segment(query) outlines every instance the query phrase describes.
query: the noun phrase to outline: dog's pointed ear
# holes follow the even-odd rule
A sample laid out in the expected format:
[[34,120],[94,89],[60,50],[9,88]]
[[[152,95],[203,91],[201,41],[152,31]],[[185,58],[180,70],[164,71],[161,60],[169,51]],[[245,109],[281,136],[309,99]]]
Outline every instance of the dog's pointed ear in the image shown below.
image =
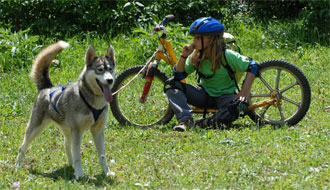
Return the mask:
[[96,55],[95,49],[94,49],[93,45],[90,45],[87,50],[86,52],[85,59],[85,64],[88,65],[91,61],[95,59]]
[[110,58],[114,64],[115,62],[115,55],[114,48],[111,46],[113,45],[109,45],[108,49],[105,55],[106,56],[110,57]]

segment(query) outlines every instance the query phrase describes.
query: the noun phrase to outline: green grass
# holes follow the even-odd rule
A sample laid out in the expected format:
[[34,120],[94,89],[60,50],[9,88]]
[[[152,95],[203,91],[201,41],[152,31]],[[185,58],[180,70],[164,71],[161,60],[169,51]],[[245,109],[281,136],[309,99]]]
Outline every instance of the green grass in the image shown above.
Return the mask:
[[[34,140],[27,153],[24,166],[17,171],[14,167],[17,155],[24,136],[24,132],[33,103],[37,95],[35,86],[28,76],[30,69],[17,69],[13,71],[0,74],[0,102],[0,189],[12,189],[14,183],[19,183],[21,189],[205,189],[326,189],[330,188],[330,170],[329,166],[330,144],[329,114],[330,110],[329,70],[330,54],[330,48],[316,45],[312,46],[305,45],[295,49],[285,49],[277,48],[271,44],[267,45],[263,48],[242,43],[245,54],[253,57],[260,62],[269,59],[283,59],[297,65],[306,75],[310,82],[312,93],[312,102],[308,113],[300,123],[292,127],[275,128],[268,126],[256,126],[248,117],[235,121],[235,128],[224,130],[210,130],[194,129],[185,133],[178,133],[171,130],[176,122],[174,118],[169,124],[148,129],[142,129],[129,126],[120,126],[110,112],[109,121],[105,133],[107,158],[110,164],[110,168],[116,173],[116,177],[108,178],[101,174],[101,169],[98,163],[97,154],[89,132],[85,132],[82,143],[82,164],[86,177],[78,181],[74,180],[73,169],[67,166],[63,143],[63,137],[54,125],[49,126]],[[111,40],[104,36],[95,39],[88,36],[84,39],[76,38],[66,40],[72,45],[57,57],[60,61],[60,65],[51,67],[51,77],[54,84],[63,84],[76,80],[84,65],[84,54],[88,44],[93,43],[99,55],[105,53],[108,44],[112,42],[117,54],[117,72],[134,65],[144,64],[146,58],[152,54],[152,49],[145,49],[150,46],[154,48],[155,43],[137,34],[131,36],[120,36]],[[179,55],[182,44],[187,42],[182,35],[172,36],[181,43],[175,44],[176,52]],[[251,38],[262,36],[261,32],[257,30]],[[248,36],[242,34],[240,40],[246,39],[251,40]]]

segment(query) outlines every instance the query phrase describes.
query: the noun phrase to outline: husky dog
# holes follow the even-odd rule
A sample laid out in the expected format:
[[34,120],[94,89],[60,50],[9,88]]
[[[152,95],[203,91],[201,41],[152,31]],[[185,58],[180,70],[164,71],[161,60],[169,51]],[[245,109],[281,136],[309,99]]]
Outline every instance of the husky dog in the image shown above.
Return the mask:
[[47,47],[39,53],[32,67],[32,70],[30,75],[36,84],[38,91],[38,97],[33,107],[29,121],[26,130],[23,143],[19,152],[16,165],[19,166],[23,163],[23,159],[28,147],[34,138],[52,121],[58,124],[64,136],[64,142],[68,163],[74,167],[76,180],[83,176],[83,170],[81,165],[80,150],[82,133],[86,130],[90,130],[98,153],[99,162],[105,175],[115,175],[109,170],[105,155],[104,132],[108,114],[108,109],[107,102],[112,102],[112,96],[111,87],[114,82],[115,68],[115,57],[113,48],[110,44],[105,56],[97,56],[92,45],[88,47],[85,57],[85,66],[77,81],[68,84],[64,86],[53,86],[49,76],[49,68],[50,64],[57,54],[70,45],[64,41],[60,41]]

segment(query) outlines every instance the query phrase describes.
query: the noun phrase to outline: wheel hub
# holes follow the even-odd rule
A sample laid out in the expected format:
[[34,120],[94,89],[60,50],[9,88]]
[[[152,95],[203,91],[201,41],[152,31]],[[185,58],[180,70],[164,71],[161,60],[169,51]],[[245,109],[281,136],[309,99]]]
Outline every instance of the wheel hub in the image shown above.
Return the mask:
[[278,107],[281,105],[281,101],[280,94],[276,91],[274,91],[270,93],[270,96],[273,101],[274,105],[273,103],[273,106]]

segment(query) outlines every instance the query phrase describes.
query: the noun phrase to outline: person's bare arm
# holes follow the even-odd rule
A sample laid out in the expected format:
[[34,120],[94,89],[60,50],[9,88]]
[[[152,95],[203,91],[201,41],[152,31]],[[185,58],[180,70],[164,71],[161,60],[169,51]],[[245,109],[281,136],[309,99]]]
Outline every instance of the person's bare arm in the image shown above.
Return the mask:
[[184,72],[185,70],[185,62],[188,56],[192,53],[194,49],[194,45],[192,44],[186,44],[188,45],[184,45],[182,53],[179,59],[177,64],[176,65],[176,71],[179,72]]
[[250,97],[250,92],[253,82],[255,78],[255,74],[248,72],[247,72],[242,88],[240,92],[235,96],[234,100],[239,99],[239,100],[244,102],[248,102],[248,101]]

